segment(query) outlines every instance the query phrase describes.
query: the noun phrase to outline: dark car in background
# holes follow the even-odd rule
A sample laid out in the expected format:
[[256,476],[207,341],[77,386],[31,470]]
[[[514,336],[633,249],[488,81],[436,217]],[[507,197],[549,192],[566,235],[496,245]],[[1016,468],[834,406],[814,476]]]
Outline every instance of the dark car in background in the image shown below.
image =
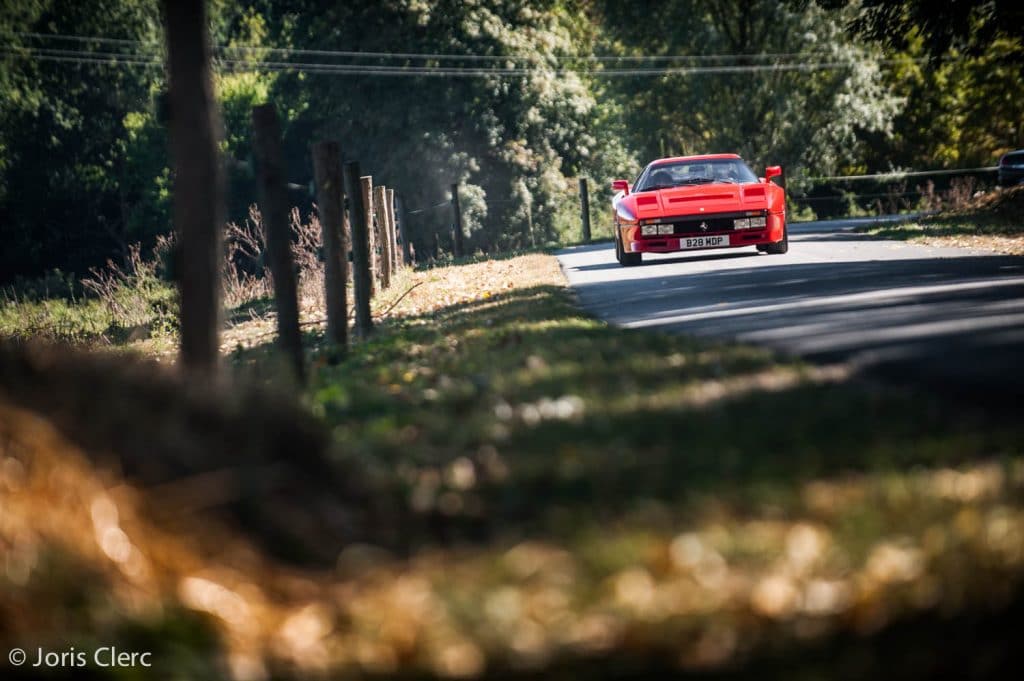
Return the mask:
[[998,182],[1000,186],[1013,186],[1024,182],[1024,149],[1006,153],[1000,159],[998,167]]

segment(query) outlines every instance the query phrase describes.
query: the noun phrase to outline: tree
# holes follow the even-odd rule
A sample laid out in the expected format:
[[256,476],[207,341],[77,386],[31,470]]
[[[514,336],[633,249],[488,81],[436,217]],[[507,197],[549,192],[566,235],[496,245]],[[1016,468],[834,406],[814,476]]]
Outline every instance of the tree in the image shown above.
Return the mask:
[[31,32],[96,36],[139,41],[155,50],[159,43],[159,17],[155,4],[141,0],[83,3],[72,0],[39,0],[35,2],[8,2],[0,16],[0,38],[6,48],[0,54],[0,243],[0,278],[37,274],[42,268],[59,267],[82,271],[116,253],[126,257],[129,243],[149,240],[166,229],[166,212],[161,211],[158,198],[165,156],[163,136],[154,122],[154,85],[163,81],[160,64],[115,64],[108,58],[89,58],[91,54],[129,53],[119,45],[25,35]]
[[[542,67],[528,76],[426,77],[383,77],[368,75],[281,74],[272,93],[294,113],[285,130],[289,145],[296,157],[293,168],[308,168],[308,139],[323,136],[342,140],[346,154],[363,162],[363,171],[400,192],[408,209],[414,211],[444,202],[450,183],[459,182],[468,249],[491,249],[525,244],[528,197],[538,229],[552,236],[561,228],[576,229],[575,176],[585,171],[599,177],[606,159],[619,160],[625,155],[611,150],[619,141],[595,133],[598,105],[592,85],[581,76],[556,74],[557,59],[590,53],[595,27],[570,3],[504,1],[483,3],[362,0],[323,7],[318,3],[297,1],[281,5],[274,43],[353,51],[505,56],[511,64]],[[409,220],[417,251],[430,252],[436,232],[449,249],[450,219],[441,208],[411,214]],[[491,66],[490,62],[361,59],[368,66],[392,65]],[[293,182],[307,184],[309,177],[295,177]]]
[[[885,84],[876,54],[845,36],[842,17],[813,6],[797,8],[775,0],[717,0],[713,2],[674,0],[653,8],[632,3],[606,2],[604,22],[628,52],[699,56],[684,65],[730,67],[733,71],[700,69],[653,78],[623,79],[618,88],[634,143],[647,158],[684,153],[735,151],[759,166],[776,163],[813,174],[827,174],[856,162],[862,151],[858,141],[864,130],[887,134],[902,102]],[[779,64],[790,65],[788,70],[778,69]]]
[[855,3],[844,0],[819,0],[820,6],[847,9],[848,25],[857,36],[884,46],[889,56],[900,62],[887,74],[892,86],[905,96],[906,106],[894,122],[893,135],[882,138],[868,134],[866,161],[873,168],[909,167],[914,168],[979,166],[992,164],[1003,151],[1024,147],[1024,104],[1019,94],[1024,88],[1024,6],[1020,2],[964,0],[936,3],[919,0],[865,0]]
[[994,42],[1004,40],[1015,44],[1015,58],[1018,62],[1024,54],[1024,6],[1018,0],[947,0],[943,2],[919,0],[818,0],[818,5],[835,10],[850,7],[858,10],[849,23],[850,27],[863,38],[880,42],[893,49],[906,50],[918,37],[922,45],[934,58],[942,57],[952,50],[979,56]]

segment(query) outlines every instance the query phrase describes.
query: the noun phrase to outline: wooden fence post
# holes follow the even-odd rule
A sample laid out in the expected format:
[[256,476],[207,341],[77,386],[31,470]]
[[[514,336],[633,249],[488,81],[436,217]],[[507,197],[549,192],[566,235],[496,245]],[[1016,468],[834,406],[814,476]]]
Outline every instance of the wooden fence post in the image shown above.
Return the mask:
[[362,176],[360,180],[367,227],[368,268],[370,276],[370,282],[369,295],[371,299],[376,295],[377,281],[379,274],[379,266],[377,258],[377,250],[375,221],[376,217],[373,204],[372,193],[373,185],[372,176]]
[[170,111],[169,130],[174,166],[173,220],[179,242],[180,258],[177,276],[180,298],[180,358],[185,370],[199,376],[213,376],[218,368],[221,303],[222,230],[224,222],[223,173],[219,157],[220,121],[210,75],[210,48],[205,0],[163,0],[168,47],[169,97]]
[[291,233],[288,218],[285,171],[281,143],[281,132],[277,111],[271,103],[253,107],[252,113],[254,154],[257,164],[261,214],[265,225],[268,257],[273,280],[275,303],[277,311],[278,345],[291,363],[295,376],[301,385],[304,380],[304,364],[299,323],[296,276],[291,249]]
[[325,266],[325,303],[327,318],[327,340],[344,351],[347,342],[347,311],[346,288],[348,273],[344,218],[344,192],[342,181],[340,146],[337,141],[319,141],[312,147],[318,212],[321,224]]
[[527,223],[531,247],[536,247],[536,239],[534,231],[532,211],[532,198],[527,204]]
[[394,205],[394,199],[395,193],[393,189],[388,188],[385,197],[385,208],[387,219],[387,230],[389,250],[391,261],[392,277],[401,265],[399,252],[397,246],[396,227]]
[[390,241],[387,234],[388,228],[388,219],[385,205],[386,197],[386,188],[381,185],[373,187],[373,199],[374,213],[376,217],[376,233],[377,241],[380,247],[380,259],[379,257],[381,290],[389,288],[391,279],[391,266],[392,262],[390,250]]
[[463,249],[463,242],[462,221],[458,191],[459,184],[455,183],[451,185],[451,201],[453,213],[453,252],[456,257],[460,257],[464,254]]
[[407,216],[401,196],[396,196],[397,217],[399,234],[402,244],[402,252],[404,264],[408,266],[413,264],[413,260],[408,225],[407,220]]
[[581,208],[582,232],[582,237],[584,242],[589,242],[591,239],[591,231],[589,203],[588,182],[587,178],[581,177],[579,180],[579,192]]
[[367,199],[364,190],[366,178],[361,178],[359,163],[351,160],[344,167],[345,190],[349,200],[349,219],[351,227],[352,240],[355,319],[355,331],[358,336],[365,338],[372,332],[372,321],[370,305],[371,285],[372,278],[369,266],[370,259],[369,244],[369,231],[367,217]]

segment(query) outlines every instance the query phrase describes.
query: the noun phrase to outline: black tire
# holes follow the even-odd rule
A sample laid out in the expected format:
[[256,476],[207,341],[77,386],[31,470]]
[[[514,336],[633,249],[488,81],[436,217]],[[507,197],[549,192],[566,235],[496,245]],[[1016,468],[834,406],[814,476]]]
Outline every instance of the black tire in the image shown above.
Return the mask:
[[623,253],[621,264],[624,266],[639,266],[642,262],[642,253]]
[[788,252],[788,223],[784,223],[783,234],[782,240],[776,243],[766,244],[764,246],[765,252],[769,254],[784,254]]

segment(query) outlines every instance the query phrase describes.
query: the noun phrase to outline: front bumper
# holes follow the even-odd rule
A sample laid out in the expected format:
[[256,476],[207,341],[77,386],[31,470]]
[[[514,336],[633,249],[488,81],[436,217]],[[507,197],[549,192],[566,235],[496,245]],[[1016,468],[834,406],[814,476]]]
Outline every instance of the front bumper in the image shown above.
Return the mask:
[[[767,214],[766,227],[755,229],[711,229],[706,232],[688,230],[683,233],[676,233],[665,235],[642,235],[640,225],[620,226],[623,249],[625,253],[641,253],[648,252],[657,253],[755,246],[780,242],[784,237],[785,213]],[[707,216],[708,222],[721,224],[717,216]]]

